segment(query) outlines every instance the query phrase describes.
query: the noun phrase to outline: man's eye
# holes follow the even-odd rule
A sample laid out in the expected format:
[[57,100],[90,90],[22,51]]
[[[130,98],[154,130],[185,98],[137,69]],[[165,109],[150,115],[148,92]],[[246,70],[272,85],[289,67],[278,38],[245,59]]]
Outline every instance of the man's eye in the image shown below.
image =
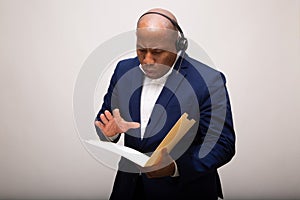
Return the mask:
[[145,53],[146,51],[146,49],[139,49],[137,50],[141,53]]
[[164,50],[156,49],[151,52],[154,54],[161,54],[163,51]]

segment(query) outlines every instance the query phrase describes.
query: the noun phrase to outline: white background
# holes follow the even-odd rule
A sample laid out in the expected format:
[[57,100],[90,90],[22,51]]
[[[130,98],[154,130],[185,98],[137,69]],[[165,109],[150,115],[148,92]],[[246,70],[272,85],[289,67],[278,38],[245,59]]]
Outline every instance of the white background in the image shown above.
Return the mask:
[[130,1],[70,1],[47,0],[8,1],[0,0],[0,163],[0,198],[22,199],[26,198],[63,199],[107,199],[111,190],[115,172],[97,161],[89,154],[80,142],[74,123],[72,106],[74,85],[81,67],[91,52],[103,42],[120,33],[134,29],[138,17],[147,10],[154,7],[161,7],[171,10],[176,16],[186,36],[193,39],[205,50],[219,70],[225,74],[232,105],[234,121],[237,138],[237,153],[232,161],[220,169],[221,178],[226,199],[277,199],[300,198],[300,152],[299,148],[300,138],[299,118],[300,106],[299,78],[300,72],[300,2],[296,0],[283,0],[177,1],[142,1],[138,0]]

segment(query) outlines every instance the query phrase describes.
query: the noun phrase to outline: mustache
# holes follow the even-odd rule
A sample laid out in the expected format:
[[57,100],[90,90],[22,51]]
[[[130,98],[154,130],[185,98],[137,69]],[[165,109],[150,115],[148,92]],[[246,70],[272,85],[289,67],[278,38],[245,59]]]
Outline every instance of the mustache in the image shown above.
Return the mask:
[[163,64],[158,63],[154,63],[152,64],[142,64],[142,67],[148,68],[153,67],[166,66],[168,66]]
[[155,66],[155,64],[146,64],[142,65],[142,67],[149,68]]
[[144,64],[143,63],[142,68],[146,70],[149,69],[153,68],[158,65],[156,64]]

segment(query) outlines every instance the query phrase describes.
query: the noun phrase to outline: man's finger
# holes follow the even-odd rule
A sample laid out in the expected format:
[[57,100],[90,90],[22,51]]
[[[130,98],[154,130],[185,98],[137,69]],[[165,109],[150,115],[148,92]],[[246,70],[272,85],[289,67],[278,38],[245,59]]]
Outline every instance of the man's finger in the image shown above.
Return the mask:
[[108,120],[108,121],[113,119],[113,117],[109,111],[107,110],[106,109],[104,113],[105,115]]
[[103,129],[104,127],[104,125],[99,121],[95,121],[95,124],[98,128]]
[[108,123],[108,121],[105,115],[103,113],[102,115],[101,113],[100,118],[102,121],[102,122],[104,125]]
[[119,109],[114,109],[113,111],[113,115],[116,119],[117,118],[121,119],[121,117]]

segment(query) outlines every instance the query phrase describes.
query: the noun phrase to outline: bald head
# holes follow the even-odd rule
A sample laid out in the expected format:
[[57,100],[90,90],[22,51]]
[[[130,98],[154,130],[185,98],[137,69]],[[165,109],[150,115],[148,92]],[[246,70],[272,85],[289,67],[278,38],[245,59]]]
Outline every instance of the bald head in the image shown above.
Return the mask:
[[[165,17],[158,14],[154,14],[147,14],[141,17],[138,22],[137,24],[137,28],[153,28],[168,29],[177,30],[171,22],[170,20]],[[169,11],[164,9],[158,8],[153,8],[155,9],[151,9],[148,11],[146,12],[157,12],[163,14],[167,16],[171,19],[175,21],[177,24],[177,21],[174,15]]]

